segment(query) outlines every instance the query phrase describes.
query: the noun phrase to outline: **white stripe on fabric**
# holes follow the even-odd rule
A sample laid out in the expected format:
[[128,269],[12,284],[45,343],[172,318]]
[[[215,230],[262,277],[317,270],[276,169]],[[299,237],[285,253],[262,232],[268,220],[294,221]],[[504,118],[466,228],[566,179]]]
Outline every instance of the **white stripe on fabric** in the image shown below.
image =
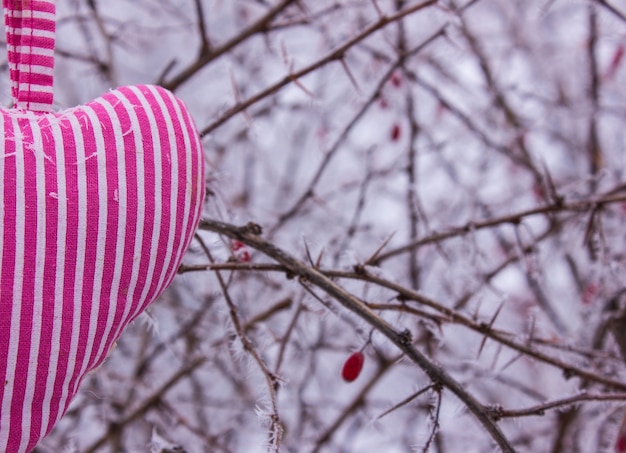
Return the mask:
[[[40,128],[37,123],[37,119],[31,116],[29,120],[33,143],[31,149],[25,148],[24,152],[32,152],[35,158],[36,204],[37,231],[36,235],[35,254],[34,298],[33,305],[33,319],[30,328],[30,346],[29,365],[27,375],[20,378],[26,379],[26,390],[23,402],[23,414],[30,414],[35,390],[37,389],[36,381],[38,368],[47,356],[39,352],[42,328],[43,304],[43,289],[46,243],[46,206],[44,152]],[[22,436],[21,445],[28,445],[30,438],[32,417],[22,417]]]
[[111,135],[114,135],[115,145],[115,153],[117,158],[118,202],[108,202],[109,211],[115,211],[114,203],[117,204],[118,217],[116,246],[115,253],[115,265],[109,298],[109,308],[108,317],[96,356],[96,362],[102,356],[104,348],[109,338],[115,316],[118,303],[117,299],[120,292],[120,284],[125,247],[126,235],[126,217],[128,208],[127,191],[127,185],[126,181],[127,177],[124,148],[124,140],[123,136],[124,132],[120,119],[110,105],[98,98],[96,102],[105,109],[112,125],[113,131],[107,131],[107,139],[111,144]]
[[17,68],[22,72],[30,72],[35,74],[53,76],[54,74],[54,68],[52,67],[40,65],[29,65],[20,63],[22,64],[17,64]]
[[[51,341],[53,346],[49,357],[49,372],[47,377],[42,407],[51,408],[52,393],[55,388],[55,382],[57,371],[59,355],[59,347],[53,347],[61,344],[61,331],[64,315],[64,297],[65,257],[67,229],[67,198],[66,177],[63,134],[58,123],[53,117],[49,117],[50,123],[49,129],[52,134],[55,147],[57,178],[57,196],[58,216],[56,254],[56,272],[53,297],[54,301],[54,320]],[[43,437],[46,433],[51,413],[45,409],[42,413],[42,424],[39,436]],[[76,305],[81,305],[74,300],[74,309],[76,312]],[[58,416],[54,416],[53,420],[57,420]]]
[[46,47],[17,46],[11,46],[12,49],[17,53],[23,54],[38,55],[43,57],[47,57],[54,58],[54,49],[50,49]]
[[50,48],[23,46],[11,46],[16,53],[43,56],[53,58],[54,56],[54,49]]
[[[201,139],[195,128],[195,123],[188,109],[183,109],[188,122],[188,123],[192,129],[188,132],[191,134],[191,139],[194,143],[191,149],[195,149],[199,150],[198,163],[200,169],[198,172],[198,176],[195,180],[196,188],[196,196],[194,203],[197,207],[198,211],[194,216],[195,220],[199,215],[200,217],[203,207],[201,203],[204,198],[204,175],[201,169],[204,167],[204,158],[203,147]],[[198,170],[197,166],[194,170]]]
[[47,38],[53,40],[55,39],[55,32],[47,30],[30,28],[26,27],[22,27],[15,30],[12,34],[16,36],[23,36],[32,37],[30,36],[36,37]]
[[30,12],[29,17],[33,17],[33,18],[49,20],[51,22],[55,22],[56,18],[55,14],[50,12],[38,10],[30,10]]
[[[197,167],[203,165],[204,156],[202,150],[202,144],[199,136],[196,132],[194,121],[189,112],[184,106],[173,94],[169,93],[178,115],[181,119],[181,126],[185,139],[185,149],[190,151],[185,152],[186,164],[186,183],[184,221],[185,228],[181,232],[182,236],[192,235],[188,241],[181,241],[177,257],[177,263],[181,261],[193,236],[193,231],[187,232],[190,222],[196,222],[202,210],[202,201],[204,196],[203,185],[203,171]],[[195,167],[193,164],[193,154],[190,150],[198,150],[197,163]],[[168,281],[172,280],[179,269],[172,267]],[[192,203],[195,209],[192,213],[191,209]],[[191,197],[195,193],[195,198]]]
[[[77,270],[74,281],[74,314],[71,331],[71,342],[68,357],[77,357],[82,313],[83,284],[86,256],[87,210],[87,184],[85,146],[83,131],[79,119],[74,115],[67,115],[71,127],[76,149],[77,183],[78,216],[77,231],[73,233],[77,236],[76,266]],[[53,419],[57,420],[62,416],[70,394],[74,394],[74,389],[70,389],[70,382],[75,373],[76,367],[81,365],[70,359],[62,387],[63,393],[60,398],[58,412]],[[63,150],[59,151],[63,158]],[[63,250],[59,250],[62,255]]]
[[[150,131],[154,145],[152,150],[143,150],[153,153],[153,163],[155,172],[154,177],[155,185],[154,190],[155,192],[154,197],[155,201],[154,206],[154,221],[152,227],[151,240],[149,256],[155,256],[160,239],[161,222],[163,208],[162,203],[162,186],[159,182],[163,180],[162,165],[162,151],[159,144],[162,140],[160,136],[157,124],[151,106],[144,107],[150,127]],[[150,259],[143,290],[139,298],[140,301],[145,301],[150,288],[150,284],[154,277],[156,260]],[[135,318],[138,314],[141,304],[137,304],[134,308],[131,314],[131,319]],[[120,92],[116,93],[120,98],[125,96]],[[130,319],[125,319],[123,323],[127,323]],[[126,100],[131,104],[130,100]]]
[[[176,216],[178,209],[177,205],[178,191],[178,156],[176,144],[176,138],[172,122],[171,117],[160,94],[153,92],[162,114],[164,118],[167,131],[167,136],[163,137],[159,135],[159,130],[156,126],[156,118],[153,112],[154,107],[147,100],[144,94],[140,91],[138,87],[129,87],[136,95],[139,99],[151,120],[150,123],[156,127],[152,132],[153,137],[157,136],[161,145],[167,139],[169,146],[170,166],[171,170],[170,175],[171,189],[170,187],[169,231],[166,244],[165,262],[160,263],[160,271],[156,288],[155,294],[159,294],[162,290],[166,271],[171,261],[176,225]],[[155,150],[155,155],[162,156],[162,149]],[[156,186],[161,179],[162,175],[155,180]],[[160,170],[162,169],[162,162],[161,165],[156,167]],[[157,202],[160,204],[161,198],[157,198]],[[141,304],[135,310],[137,314]],[[153,249],[156,254],[156,247]]]
[[[121,96],[119,92],[115,92],[116,98],[125,109],[129,116],[131,128],[135,133],[133,134],[135,147],[134,152],[136,166],[137,206],[137,213],[135,241],[133,255],[134,257],[130,280],[127,294],[134,300],[132,296],[136,290],[141,264],[145,222],[146,197],[145,196],[145,174],[144,157],[145,151],[139,121],[134,107],[126,97]],[[120,323],[115,332],[116,337],[120,335],[122,329],[126,324],[129,312],[133,309],[132,304],[128,303],[125,307]]]
[[[185,205],[183,211],[183,225],[181,231],[181,236],[187,234],[188,223],[191,219],[191,193],[193,193],[191,187],[193,177],[192,173],[193,154],[189,151],[185,153]],[[187,112],[186,119],[178,100],[168,91],[167,93],[174,107],[183,136],[184,146],[186,150],[192,150],[191,141],[195,139],[195,145],[198,149],[202,149],[201,145],[197,137],[190,137],[188,125],[193,126],[193,121]],[[179,260],[186,251],[184,249],[185,245],[185,241],[180,241],[176,255],[174,259]],[[200,197],[202,197],[202,189],[196,186],[196,199],[193,204],[197,207],[200,202]],[[172,280],[173,274],[179,270],[175,268],[170,271],[166,281]],[[202,161],[202,156],[198,155],[198,160]],[[198,182],[203,178],[198,177]],[[195,220],[195,212],[193,216]]]
[[[107,188],[106,165],[106,157],[104,154],[105,147],[101,125],[96,113],[91,107],[85,106],[83,110],[89,119],[89,124],[93,129],[95,144],[97,163],[98,195],[99,210],[98,211],[98,224],[96,252],[96,262],[94,276],[94,283],[92,293],[89,298],[93,303],[90,315],[89,327],[86,344],[86,353],[83,362],[80,366],[80,373],[81,377],[87,370],[89,363],[91,353],[94,349],[95,335],[100,314],[100,308],[103,274],[104,274],[103,257],[105,252],[107,225]],[[73,394],[80,380],[77,380],[72,391]],[[86,188],[86,179],[83,183]]]
[[7,15],[7,12],[10,17],[16,17],[33,18],[49,20],[51,22],[55,22],[55,14],[51,12],[39,10],[34,10],[25,10],[22,12],[14,10],[5,10]]
[[[25,237],[25,174],[24,163],[23,140],[17,118],[12,118],[16,151],[16,202],[15,271],[16,276],[13,281],[13,300],[22,300],[23,282],[24,265]],[[15,381],[18,377],[16,371],[17,353],[9,353],[9,358],[7,366],[11,378],[9,383],[5,385],[5,396],[3,400],[2,413],[10,415]],[[13,304],[12,309],[10,338],[9,351],[17,351],[21,342],[21,304]],[[11,426],[15,423],[21,424],[22,420],[10,420]],[[26,448],[20,444],[19,451]]]
[[53,108],[50,104],[46,103],[21,102],[19,103],[21,108],[27,108],[34,111],[41,112],[49,112],[53,110]]
[[[53,94],[53,87],[46,85],[35,84],[23,83],[18,84],[20,88],[19,92],[31,92],[35,91],[39,93]],[[21,102],[27,102],[26,100]],[[33,104],[35,103],[30,103]]]

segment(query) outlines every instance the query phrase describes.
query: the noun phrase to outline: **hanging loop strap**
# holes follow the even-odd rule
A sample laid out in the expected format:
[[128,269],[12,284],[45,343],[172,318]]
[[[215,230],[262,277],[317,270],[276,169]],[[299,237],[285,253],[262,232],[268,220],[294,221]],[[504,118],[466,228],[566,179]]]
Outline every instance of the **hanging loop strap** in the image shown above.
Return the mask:
[[53,80],[55,33],[55,0],[3,0],[4,15],[5,19],[9,67],[10,72],[12,97],[16,108],[40,112],[52,112],[53,96]]

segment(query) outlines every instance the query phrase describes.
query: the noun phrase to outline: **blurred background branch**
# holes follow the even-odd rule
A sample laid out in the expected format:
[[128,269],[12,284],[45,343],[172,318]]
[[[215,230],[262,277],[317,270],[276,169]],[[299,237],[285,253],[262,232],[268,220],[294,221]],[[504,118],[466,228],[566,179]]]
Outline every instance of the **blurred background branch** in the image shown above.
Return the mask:
[[[159,83],[177,92],[193,112],[206,152],[208,190],[203,223],[171,288],[128,330],[104,365],[89,377],[66,416],[37,448],[38,453],[76,452],[384,452],[531,451],[551,452],[626,451],[624,413],[626,330],[624,290],[626,259],[626,127],[626,11],[613,1],[407,0],[158,0],[73,0],[58,3],[56,102],[59,109],[81,104],[120,84]],[[363,354],[362,366],[347,383],[341,369],[356,352]],[[8,104],[8,83],[0,92]]]

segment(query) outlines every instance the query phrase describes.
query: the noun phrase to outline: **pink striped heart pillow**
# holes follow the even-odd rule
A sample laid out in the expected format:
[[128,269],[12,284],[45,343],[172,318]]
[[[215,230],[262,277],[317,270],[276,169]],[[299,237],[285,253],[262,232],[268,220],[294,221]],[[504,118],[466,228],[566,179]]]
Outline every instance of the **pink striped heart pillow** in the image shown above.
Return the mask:
[[138,316],[170,284],[197,227],[203,202],[204,184],[202,148],[193,122],[183,103],[163,88],[147,85],[119,88],[85,105],[58,113],[52,112],[52,77],[55,23],[54,0],[3,0],[13,95],[17,108],[0,111],[0,196],[0,372],[5,378],[0,390],[0,451],[8,453],[29,452],[63,415],[86,373],[100,365],[126,325]]

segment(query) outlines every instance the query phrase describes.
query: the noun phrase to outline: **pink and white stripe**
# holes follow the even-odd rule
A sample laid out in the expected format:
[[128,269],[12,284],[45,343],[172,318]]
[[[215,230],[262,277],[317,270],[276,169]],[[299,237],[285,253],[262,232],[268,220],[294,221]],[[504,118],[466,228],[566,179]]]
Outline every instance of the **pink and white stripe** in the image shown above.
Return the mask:
[[[85,105],[59,113],[48,113],[52,104],[52,62],[35,58],[54,46],[54,1],[3,1],[7,26],[13,95],[18,109],[0,110],[0,129],[5,140],[0,141],[0,376],[4,376],[4,385],[0,386],[0,451],[8,453],[29,452],[63,415],[86,373],[100,365],[126,325],[138,316],[171,282],[196,229],[203,204],[204,184],[202,147],[193,121],[183,103],[163,88],[147,85],[119,88]],[[17,10],[27,2],[34,11]],[[43,46],[37,51],[32,44],[39,43]]]
[[55,32],[55,0],[3,0],[8,56],[12,94],[18,108],[34,111],[48,112],[52,110],[53,92],[53,79]]

